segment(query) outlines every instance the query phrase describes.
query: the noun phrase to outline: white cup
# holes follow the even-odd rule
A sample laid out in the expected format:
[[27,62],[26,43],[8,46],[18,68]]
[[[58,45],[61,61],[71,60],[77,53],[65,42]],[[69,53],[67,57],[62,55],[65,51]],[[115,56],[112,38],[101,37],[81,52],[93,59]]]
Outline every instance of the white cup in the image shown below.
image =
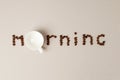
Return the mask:
[[24,40],[26,47],[34,51],[39,51],[39,53],[42,53],[43,52],[43,48],[42,47],[44,43],[44,39],[42,34],[40,32],[36,31],[32,31],[30,32],[26,34],[25,33]]

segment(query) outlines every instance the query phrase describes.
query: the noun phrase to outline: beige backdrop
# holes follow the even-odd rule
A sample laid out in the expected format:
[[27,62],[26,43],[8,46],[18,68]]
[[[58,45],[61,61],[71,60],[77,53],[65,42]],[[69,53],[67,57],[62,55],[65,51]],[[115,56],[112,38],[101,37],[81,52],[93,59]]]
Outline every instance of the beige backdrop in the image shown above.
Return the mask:
[[[120,80],[120,32],[120,0],[0,0],[0,38],[0,80]],[[50,46],[47,46],[42,55],[37,54],[36,52],[32,51],[25,47],[21,47],[18,41],[17,46],[12,46],[12,34],[21,35],[33,30],[38,30],[43,32],[46,34],[57,34],[55,35],[66,34],[72,37],[73,39],[74,35],[74,31],[78,32],[79,41],[79,45],[75,47],[71,42],[71,46],[59,46],[58,39],[52,40]],[[103,33],[107,36],[102,40],[106,40],[106,45],[102,47],[97,45],[95,41],[93,47],[88,44],[85,46],[81,45],[81,35],[85,33],[91,34],[95,37],[99,34]]]

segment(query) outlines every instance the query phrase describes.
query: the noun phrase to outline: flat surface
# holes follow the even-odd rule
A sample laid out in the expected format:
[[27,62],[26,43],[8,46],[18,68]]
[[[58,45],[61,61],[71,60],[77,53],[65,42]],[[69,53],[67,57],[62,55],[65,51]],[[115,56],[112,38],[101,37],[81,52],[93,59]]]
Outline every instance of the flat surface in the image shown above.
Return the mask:
[[[120,0],[0,0],[0,38],[0,80],[120,80],[120,23]],[[19,35],[23,35],[28,32],[34,30],[38,30],[43,32],[46,34],[54,34],[58,36],[61,34],[65,34],[69,35],[72,42],[74,37],[74,32],[78,32],[79,42],[78,46],[75,46],[71,41],[71,45],[69,47],[65,45],[60,47],[59,43],[59,38],[51,40],[51,45],[46,47],[42,55],[37,54],[37,53],[32,51],[25,47],[20,46],[19,41],[16,46],[12,46],[12,34]],[[83,47],[81,40],[83,34],[90,34],[94,36],[94,45],[92,46],[88,44]],[[102,47],[96,44],[96,36],[102,33],[106,34],[104,40],[106,41],[106,45]]]

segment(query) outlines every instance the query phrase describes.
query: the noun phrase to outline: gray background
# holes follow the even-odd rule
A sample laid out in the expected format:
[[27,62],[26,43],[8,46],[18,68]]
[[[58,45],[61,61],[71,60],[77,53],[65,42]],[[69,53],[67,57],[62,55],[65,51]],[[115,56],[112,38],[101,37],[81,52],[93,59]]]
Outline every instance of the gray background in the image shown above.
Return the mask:
[[[120,0],[0,0],[0,56],[0,80],[120,80],[120,34],[119,36],[120,28]],[[48,34],[57,34],[55,35],[66,34],[70,36],[72,41],[75,31],[78,32],[79,41],[79,45],[75,47],[72,42],[70,47],[65,45],[61,47],[59,44],[59,39],[55,39],[51,41],[51,45],[46,47],[42,55],[37,54],[36,52],[32,51],[25,47],[21,47],[19,41],[16,46],[12,46],[12,34],[21,35],[33,30],[39,30]],[[88,44],[85,46],[81,45],[81,35],[85,33],[90,34],[94,36],[94,44],[92,47]],[[96,44],[95,40],[97,35],[103,33],[107,36],[102,40],[106,40],[106,45],[102,47]]]

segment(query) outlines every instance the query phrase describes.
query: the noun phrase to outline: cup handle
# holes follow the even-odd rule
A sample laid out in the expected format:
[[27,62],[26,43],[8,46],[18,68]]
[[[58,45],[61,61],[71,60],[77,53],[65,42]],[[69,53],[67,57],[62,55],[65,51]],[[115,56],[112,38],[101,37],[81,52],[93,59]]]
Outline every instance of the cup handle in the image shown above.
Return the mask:
[[39,48],[37,51],[41,54],[43,53],[43,48]]

